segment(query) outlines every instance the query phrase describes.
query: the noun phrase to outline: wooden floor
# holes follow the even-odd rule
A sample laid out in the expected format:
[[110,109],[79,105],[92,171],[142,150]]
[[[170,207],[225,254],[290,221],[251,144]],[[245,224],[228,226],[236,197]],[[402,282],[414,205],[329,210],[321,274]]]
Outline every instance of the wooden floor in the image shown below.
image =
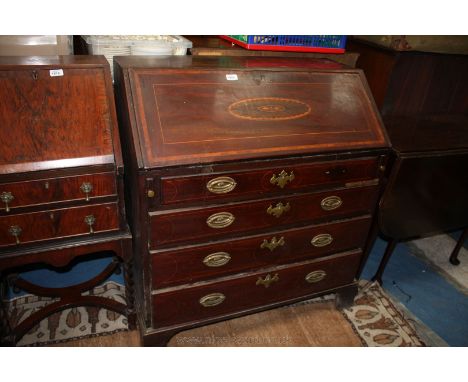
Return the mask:
[[[354,346],[362,346],[359,338],[343,315],[335,307],[333,302],[324,302],[304,304],[275,309],[214,324],[182,332],[173,337],[168,346],[213,346],[217,347],[226,346]],[[96,347],[125,346],[140,346],[140,339],[137,330],[127,332],[119,332],[115,334],[62,343],[54,346],[77,346],[81,347],[92,346]]]

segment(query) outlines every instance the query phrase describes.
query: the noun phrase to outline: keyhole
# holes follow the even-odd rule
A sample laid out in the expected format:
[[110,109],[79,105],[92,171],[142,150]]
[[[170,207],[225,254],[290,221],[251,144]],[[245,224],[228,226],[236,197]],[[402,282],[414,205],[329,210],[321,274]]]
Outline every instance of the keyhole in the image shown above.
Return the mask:
[[35,70],[32,71],[32,76],[34,80],[37,80],[38,78],[38,72]]

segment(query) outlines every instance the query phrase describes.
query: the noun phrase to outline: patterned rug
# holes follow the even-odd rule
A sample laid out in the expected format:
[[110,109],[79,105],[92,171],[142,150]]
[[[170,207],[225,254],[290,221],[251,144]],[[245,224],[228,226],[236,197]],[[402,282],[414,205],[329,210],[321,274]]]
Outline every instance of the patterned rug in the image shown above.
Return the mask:
[[364,346],[389,347],[405,347],[426,346],[416,331],[413,320],[396,307],[392,301],[384,292],[378,283],[361,280],[359,283],[359,291],[351,308],[343,310],[343,314],[350,323],[362,342]]
[[[377,283],[360,280],[359,285],[359,292],[355,299],[355,304],[349,309],[341,311],[343,315],[361,341],[363,346],[385,346],[389,347],[404,346],[425,346],[424,342],[416,331],[413,320],[400,310],[396,306]],[[42,321],[21,339],[17,346],[32,346],[52,344],[80,338],[93,337],[123,331],[128,329],[126,317],[104,309],[81,307],[65,310],[55,314]],[[27,295],[15,299],[9,302],[8,308],[11,319],[14,324],[20,322],[37,309],[51,303],[53,299]],[[123,286],[114,282],[109,282],[93,289],[91,293],[124,302],[125,290]],[[334,301],[334,294],[305,301],[295,305],[312,304]]]
[[[113,333],[128,329],[127,321],[126,317],[114,312],[104,309],[92,307],[78,307],[58,312],[43,320],[25,335],[17,344],[17,346],[45,345],[79,338],[83,338]],[[31,295],[25,295],[5,302],[12,326],[15,326],[36,311],[57,300],[56,299]],[[92,295],[104,297],[116,300],[125,304],[125,287],[120,284],[111,281],[98,286],[82,295]]]

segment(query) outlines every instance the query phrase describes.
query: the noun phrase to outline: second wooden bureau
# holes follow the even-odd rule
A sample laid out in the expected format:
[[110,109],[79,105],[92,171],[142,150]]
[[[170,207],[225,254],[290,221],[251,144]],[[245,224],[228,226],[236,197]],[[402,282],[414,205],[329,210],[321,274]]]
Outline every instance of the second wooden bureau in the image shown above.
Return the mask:
[[144,343],[148,345],[164,344],[175,333],[187,328],[237,316],[326,293],[338,292],[338,305],[350,304],[356,291],[356,279],[364,262],[363,253],[378,197],[389,144],[361,72],[327,61],[244,58],[152,57],[124,57],[115,59],[117,106],[128,173],[127,185],[132,214],[130,221],[133,230],[137,279],[137,302]]
[[[54,313],[73,307],[88,306],[104,308],[126,315],[133,326],[132,287],[130,274],[132,257],[131,238],[125,215],[123,188],[123,164],[116,118],[109,65],[104,57],[70,56],[35,57],[0,57],[0,305],[7,280],[11,287],[39,296],[51,298],[51,303],[40,309],[35,309],[29,316],[22,313],[21,320],[0,310],[0,341],[12,345],[44,319]],[[18,274],[27,266],[45,264],[62,269],[78,258],[92,259],[112,254],[114,258],[106,268],[85,282],[60,288],[51,288],[30,283]],[[84,294],[107,279],[113,272],[118,270],[121,262],[127,282],[126,304],[112,299]]]

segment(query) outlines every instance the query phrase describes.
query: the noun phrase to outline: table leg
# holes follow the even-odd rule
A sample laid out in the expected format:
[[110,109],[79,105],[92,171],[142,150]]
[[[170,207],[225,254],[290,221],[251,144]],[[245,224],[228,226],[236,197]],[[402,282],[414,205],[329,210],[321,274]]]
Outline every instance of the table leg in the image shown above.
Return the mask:
[[388,244],[386,248],[385,252],[379,265],[378,269],[376,273],[372,279],[372,281],[376,281],[381,285],[383,284],[382,279],[383,274],[387,264],[392,254],[395,247],[398,242],[399,241],[395,239],[391,239]]
[[0,346],[14,346],[14,341],[11,336],[11,332],[10,321],[9,323],[7,308],[3,302],[6,294],[7,285],[6,284],[6,278],[2,277],[2,273],[0,273]]
[[459,252],[468,236],[468,228],[465,228],[455,247],[450,256],[449,260],[451,264],[455,265],[459,265],[460,261],[458,260],[458,256]]

